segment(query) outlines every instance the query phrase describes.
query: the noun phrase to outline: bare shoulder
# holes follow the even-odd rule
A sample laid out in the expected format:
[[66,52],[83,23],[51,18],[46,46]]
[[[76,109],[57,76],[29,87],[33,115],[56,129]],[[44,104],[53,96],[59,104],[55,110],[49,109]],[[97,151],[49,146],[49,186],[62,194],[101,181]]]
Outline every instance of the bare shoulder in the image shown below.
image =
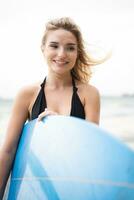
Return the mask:
[[37,92],[40,88],[40,82],[33,84],[26,86],[25,86],[21,88],[20,89],[17,94],[16,96],[16,100],[19,99],[23,101],[27,101],[27,102],[31,103],[32,99]]
[[98,89],[94,86],[90,84],[84,84],[82,83],[78,85],[79,92],[82,98],[84,103],[83,103],[85,111],[85,114],[86,120],[93,122],[97,124],[99,124],[100,112],[100,95]]
[[30,96],[34,94],[36,91],[37,90],[40,88],[40,83],[38,82],[39,83],[35,83],[30,85],[24,86],[21,88],[20,89],[18,93],[18,94],[22,95],[26,96],[24,95],[28,96],[30,95]]
[[84,88],[84,92],[85,92],[87,97],[91,96],[89,97],[92,98],[94,99],[95,98],[100,98],[100,94],[98,89],[94,86],[90,84],[85,84]]
[[83,97],[84,95],[85,100],[88,99],[92,100],[95,99],[99,99],[100,98],[100,94],[98,89],[94,86],[90,84],[86,83],[78,83],[79,92],[80,92]]
[[12,108],[13,114],[14,115],[16,116],[16,113],[21,113],[21,116],[25,118],[26,119],[29,115],[31,107],[31,106],[33,103],[35,97],[40,89],[40,84],[39,82],[37,83],[26,86],[23,86],[18,92],[14,100]]

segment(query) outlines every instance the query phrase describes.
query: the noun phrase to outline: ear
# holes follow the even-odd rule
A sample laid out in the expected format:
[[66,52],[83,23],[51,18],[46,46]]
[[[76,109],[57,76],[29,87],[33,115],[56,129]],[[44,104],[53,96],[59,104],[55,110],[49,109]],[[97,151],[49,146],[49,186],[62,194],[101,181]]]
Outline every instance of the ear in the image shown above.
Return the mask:
[[41,45],[41,51],[44,52],[44,45]]

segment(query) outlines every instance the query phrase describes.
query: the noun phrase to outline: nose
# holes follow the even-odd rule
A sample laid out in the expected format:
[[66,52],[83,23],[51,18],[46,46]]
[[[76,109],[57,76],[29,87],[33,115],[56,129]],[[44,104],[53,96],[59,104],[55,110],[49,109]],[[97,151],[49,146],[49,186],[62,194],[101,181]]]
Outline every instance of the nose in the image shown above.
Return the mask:
[[58,52],[58,57],[62,58],[66,57],[66,52],[64,48],[62,47],[59,48],[57,54]]

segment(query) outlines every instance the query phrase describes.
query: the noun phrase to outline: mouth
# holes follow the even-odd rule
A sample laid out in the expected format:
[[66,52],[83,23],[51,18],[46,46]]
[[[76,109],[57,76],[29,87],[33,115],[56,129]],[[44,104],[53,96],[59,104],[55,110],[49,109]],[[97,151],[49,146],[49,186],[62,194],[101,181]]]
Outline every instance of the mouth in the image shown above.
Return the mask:
[[65,65],[69,63],[68,61],[55,60],[53,60],[56,64],[61,65]]

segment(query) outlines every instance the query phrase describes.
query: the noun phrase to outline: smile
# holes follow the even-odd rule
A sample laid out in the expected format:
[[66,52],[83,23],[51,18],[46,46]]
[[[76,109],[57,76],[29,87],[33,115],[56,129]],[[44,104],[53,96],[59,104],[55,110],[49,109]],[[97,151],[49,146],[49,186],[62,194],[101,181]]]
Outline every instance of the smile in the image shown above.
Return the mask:
[[64,61],[54,60],[55,63],[59,65],[64,65],[70,63],[68,61]]

